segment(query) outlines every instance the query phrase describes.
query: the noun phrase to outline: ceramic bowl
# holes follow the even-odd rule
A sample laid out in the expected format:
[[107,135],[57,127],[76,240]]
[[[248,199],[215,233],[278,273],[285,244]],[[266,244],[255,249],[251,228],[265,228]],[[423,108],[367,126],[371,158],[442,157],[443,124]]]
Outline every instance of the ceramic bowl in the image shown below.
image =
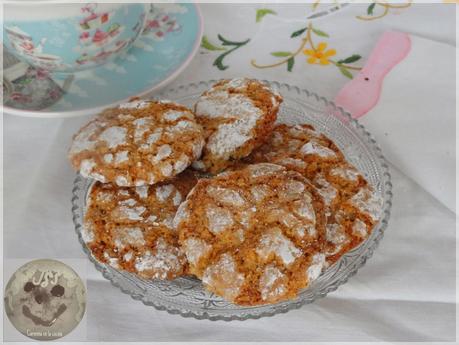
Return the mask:
[[32,65],[49,71],[69,73],[83,70],[97,66],[111,60],[130,47],[139,35],[143,29],[146,15],[146,4],[138,3],[125,4],[121,3],[56,3],[52,1],[23,2],[7,3],[4,8],[4,23],[3,27],[4,45],[18,58]]

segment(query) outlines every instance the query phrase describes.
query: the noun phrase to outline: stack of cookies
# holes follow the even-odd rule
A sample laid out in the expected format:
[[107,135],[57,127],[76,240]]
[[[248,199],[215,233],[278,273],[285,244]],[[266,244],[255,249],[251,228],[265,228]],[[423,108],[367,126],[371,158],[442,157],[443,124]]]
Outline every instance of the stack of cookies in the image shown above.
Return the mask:
[[379,220],[383,201],[357,169],[346,161],[343,154],[333,142],[308,124],[291,126],[275,123],[282,99],[281,95],[259,81],[241,78],[220,81],[200,96],[193,110],[169,101],[135,100],[103,112],[81,129],[74,137],[69,156],[72,165],[83,176],[96,180],[89,193],[84,221],[83,238],[95,258],[118,269],[132,272],[146,279],[172,279],[184,275],[194,275],[201,279],[205,288],[236,304],[251,305],[274,303],[294,297],[344,254],[365,241]]

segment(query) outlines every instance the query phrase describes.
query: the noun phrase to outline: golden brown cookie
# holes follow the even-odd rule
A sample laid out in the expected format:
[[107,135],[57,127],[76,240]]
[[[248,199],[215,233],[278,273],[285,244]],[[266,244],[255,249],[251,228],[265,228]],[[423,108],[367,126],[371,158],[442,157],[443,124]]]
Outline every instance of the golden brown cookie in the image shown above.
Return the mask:
[[216,83],[212,88],[201,95],[195,106],[195,112],[198,122],[203,126],[206,142],[201,159],[193,164],[195,168],[213,173],[217,173],[223,170],[234,161],[247,156],[255,148],[262,144],[271,133],[282,99],[279,94],[257,80],[244,78],[238,78],[229,80],[222,80]]
[[255,164],[236,171],[228,171],[210,179],[201,179],[181,205],[173,222],[179,232],[179,241],[187,257],[190,267],[190,272],[201,278],[206,288],[232,302],[242,305],[252,305],[272,303],[295,297],[299,291],[320,275],[326,257],[321,253],[325,227],[324,207],[322,199],[313,186],[299,174],[274,164]]
[[379,193],[372,188],[359,171],[347,162],[343,162],[326,170],[321,174],[317,175],[314,182],[328,207],[325,254],[327,255],[327,264],[333,264],[343,255],[358,246],[370,236],[371,232],[379,221],[382,209],[382,199]]
[[114,183],[119,186],[126,187],[138,186],[156,183],[170,179],[184,170],[196,159],[200,156],[204,141],[201,127],[196,122],[193,113],[187,108],[176,103],[156,101],[135,100],[103,112],[81,129],[75,136],[69,152],[69,157],[74,168],[85,177],[91,177],[101,182],[108,183]]
[[324,251],[327,255],[327,264],[333,264],[344,254],[361,244],[369,235],[379,220],[382,204],[381,196],[372,188],[361,173],[354,167],[346,161],[344,156],[332,140],[314,130],[310,125],[297,125],[293,126],[281,124],[276,126],[270,139],[261,147],[253,152],[245,161],[250,162],[268,162],[281,165],[289,169],[300,173],[312,182],[323,199],[326,207],[327,225],[327,233]]
[[315,131],[313,127],[309,125],[294,125],[278,124],[275,127],[270,138],[259,148],[251,154],[247,161],[252,162],[269,162],[279,164],[300,172],[306,177],[311,180],[321,171],[326,168],[344,160],[344,156],[335,144],[327,137]]
[[186,270],[186,258],[178,244],[178,234],[173,228],[173,219],[179,205],[197,181],[194,172],[187,170],[171,181],[150,186],[149,185],[134,187],[121,188],[114,185],[95,182],[90,191],[82,235],[83,239],[95,258],[116,268],[135,273],[145,278],[172,279],[183,274]]

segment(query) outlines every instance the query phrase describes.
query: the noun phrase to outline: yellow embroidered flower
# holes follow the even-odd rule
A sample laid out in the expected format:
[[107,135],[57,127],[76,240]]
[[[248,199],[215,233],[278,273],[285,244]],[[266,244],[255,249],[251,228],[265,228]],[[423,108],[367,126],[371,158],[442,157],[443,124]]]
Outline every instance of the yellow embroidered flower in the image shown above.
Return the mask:
[[322,65],[328,65],[330,62],[328,58],[332,56],[336,55],[336,51],[337,50],[333,49],[326,50],[328,44],[324,42],[320,42],[317,46],[315,50],[311,49],[306,49],[302,52],[306,55],[310,57],[306,60],[310,64],[314,64],[318,63]]

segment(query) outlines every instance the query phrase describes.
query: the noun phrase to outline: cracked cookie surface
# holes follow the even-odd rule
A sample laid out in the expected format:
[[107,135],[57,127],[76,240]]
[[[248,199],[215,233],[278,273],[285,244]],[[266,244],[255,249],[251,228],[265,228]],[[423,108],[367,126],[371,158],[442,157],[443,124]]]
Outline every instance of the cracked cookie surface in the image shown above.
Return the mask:
[[327,265],[331,265],[347,252],[355,248],[368,238],[379,220],[382,206],[382,197],[367,181],[363,175],[347,161],[342,153],[333,141],[318,132],[311,125],[291,125],[279,124],[274,128],[273,133],[269,140],[247,158],[247,162],[268,162],[281,165],[290,170],[297,171],[312,182],[324,200],[326,211],[327,222],[324,252],[327,256]]
[[171,179],[183,171],[196,159],[200,156],[204,141],[202,129],[196,122],[194,115],[188,108],[172,102],[160,101],[135,100],[104,111],[82,128],[74,137],[69,152],[69,158],[74,168],[84,177],[90,177],[104,183],[113,183],[122,187],[128,187],[152,184]]
[[116,268],[135,273],[144,278],[172,279],[185,273],[187,266],[185,255],[178,245],[178,235],[173,226],[173,219],[180,204],[197,181],[195,174],[188,169],[171,181],[152,186],[124,187],[118,187],[113,184],[94,183],[89,194],[82,233],[82,237],[95,258]]
[[198,122],[203,126],[206,142],[201,159],[193,164],[195,168],[212,173],[217,173],[223,170],[234,161],[247,156],[255,148],[262,144],[271,133],[282,99],[280,95],[269,87],[254,79],[238,78],[229,80],[221,80],[201,95],[195,105],[195,112]]
[[325,234],[325,223],[322,199],[313,186],[299,174],[274,164],[254,164],[239,170],[226,172],[210,179],[201,179],[181,205],[174,219],[174,224],[179,232],[179,241],[187,257],[190,267],[190,272],[202,280],[206,288],[234,303],[244,305],[252,305],[272,303],[295,297],[299,290],[305,287],[320,275],[325,259],[320,245]]

